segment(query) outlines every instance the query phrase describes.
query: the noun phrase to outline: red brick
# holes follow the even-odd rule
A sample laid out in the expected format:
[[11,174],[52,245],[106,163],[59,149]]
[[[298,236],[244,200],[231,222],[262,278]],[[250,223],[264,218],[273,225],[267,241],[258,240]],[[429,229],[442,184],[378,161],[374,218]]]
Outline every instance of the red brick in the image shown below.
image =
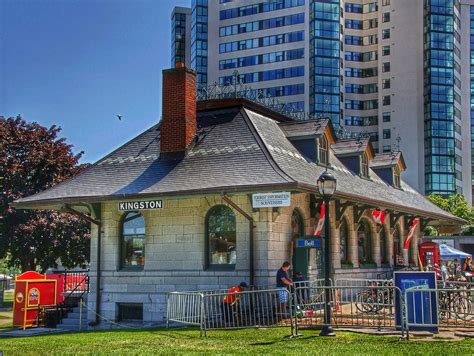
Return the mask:
[[163,70],[162,107],[162,116],[160,140],[160,151],[165,153],[174,152],[184,152],[188,146],[192,143],[196,134],[196,75],[194,71],[184,67]]

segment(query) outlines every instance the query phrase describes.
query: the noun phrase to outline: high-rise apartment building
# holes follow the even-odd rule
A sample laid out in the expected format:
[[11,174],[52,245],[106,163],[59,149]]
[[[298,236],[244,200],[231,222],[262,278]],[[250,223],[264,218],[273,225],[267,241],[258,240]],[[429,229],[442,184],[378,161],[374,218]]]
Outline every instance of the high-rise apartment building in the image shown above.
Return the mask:
[[192,12],[190,8],[179,7],[175,7],[172,13],[171,20],[171,66],[175,67],[177,63],[183,63],[190,68],[191,62],[191,53],[190,49],[191,41],[191,16]]
[[192,0],[191,42],[186,48],[191,54],[191,67],[197,71],[199,85],[242,83],[285,102],[288,110],[302,111],[332,119],[333,123],[354,132],[369,133],[376,152],[387,152],[402,148],[408,168],[404,179],[420,192],[444,194],[462,193],[471,202],[471,97],[474,62],[471,58],[474,48],[470,34],[474,29],[474,0]]
[[[471,1],[466,3],[462,3],[463,8],[462,15],[462,22],[464,23],[468,21],[470,22],[470,39],[469,43],[470,49],[470,65],[469,69],[470,81],[470,100],[471,122],[471,149],[472,153],[471,164],[472,170],[471,177],[474,177],[474,2]],[[474,189],[473,190],[473,197],[474,195]],[[465,33],[465,31],[462,32]],[[463,77],[466,78],[466,76]]]

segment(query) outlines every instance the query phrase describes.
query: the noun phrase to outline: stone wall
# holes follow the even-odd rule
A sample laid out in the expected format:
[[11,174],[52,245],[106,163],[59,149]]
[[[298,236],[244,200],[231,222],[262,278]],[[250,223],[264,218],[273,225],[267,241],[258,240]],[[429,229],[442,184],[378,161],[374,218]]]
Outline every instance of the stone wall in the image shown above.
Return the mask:
[[[249,241],[250,223],[244,216],[235,210],[237,234],[237,257],[235,269],[227,271],[206,269],[205,232],[206,215],[211,208],[220,204],[227,205],[220,195],[208,195],[203,197],[163,199],[163,209],[143,211],[146,226],[145,265],[143,271],[128,271],[120,270],[119,250],[120,244],[122,213],[117,210],[117,203],[102,203],[101,316],[115,322],[117,314],[117,303],[143,303],[145,325],[164,323],[166,312],[166,293],[172,291],[185,291],[223,289],[243,281],[249,282]],[[291,261],[293,252],[291,219],[294,209],[298,210],[304,222],[304,234],[312,236],[318,217],[311,217],[309,193],[292,194],[291,207],[252,209],[250,195],[234,195],[229,198],[254,219],[254,248],[255,284],[262,286],[275,286],[275,275],[284,260]],[[354,268],[341,268],[339,224],[335,219],[335,202],[330,202],[330,223],[333,273],[335,278],[373,278],[391,268],[381,265],[380,237],[385,236],[388,254],[392,251],[393,231],[387,222],[385,227],[376,226],[367,211],[363,217],[369,224],[372,235],[373,268],[359,268],[357,237],[358,224],[354,222],[353,207],[348,207],[342,217],[348,222],[348,254]],[[92,226],[91,257],[91,292],[88,299],[88,320],[94,320],[96,281],[97,226]],[[318,275],[317,266],[311,266],[310,278]],[[401,218],[399,222],[404,240],[407,235]],[[417,234],[411,248],[416,252]]]
[[[205,233],[205,217],[210,208],[219,204],[225,204],[219,195],[196,198],[164,199],[164,209],[143,211],[146,227],[145,254],[145,265],[143,271],[121,271],[119,258],[120,234],[120,225],[122,214],[118,211],[116,203],[106,203],[102,205],[102,231],[101,314],[107,319],[116,320],[117,304],[129,302],[144,303],[144,323],[162,323],[166,312],[166,293],[172,291],[203,290],[226,288],[243,280],[248,282],[249,270],[248,249],[249,241],[249,222],[235,210],[237,233],[237,260],[235,271],[219,271],[205,270],[205,253],[204,249]],[[93,226],[91,248],[91,293],[88,299],[88,307],[95,311],[97,229]],[[232,196],[233,201],[246,212],[252,212],[248,195]],[[269,235],[263,232],[256,232],[256,256],[267,247],[262,236]],[[256,275],[262,274],[259,270],[266,267],[257,261],[262,258],[257,257]],[[95,315],[89,310],[88,319],[93,320]]]

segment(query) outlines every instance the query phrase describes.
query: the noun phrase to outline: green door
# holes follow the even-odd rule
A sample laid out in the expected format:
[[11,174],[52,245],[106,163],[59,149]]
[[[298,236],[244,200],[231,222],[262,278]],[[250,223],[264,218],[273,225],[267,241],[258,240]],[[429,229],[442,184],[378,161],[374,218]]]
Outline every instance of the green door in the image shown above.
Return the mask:
[[304,279],[308,279],[309,255],[309,249],[307,248],[300,248],[296,247],[294,252],[293,259],[293,278],[295,277],[296,273],[297,272],[301,272],[303,275]]

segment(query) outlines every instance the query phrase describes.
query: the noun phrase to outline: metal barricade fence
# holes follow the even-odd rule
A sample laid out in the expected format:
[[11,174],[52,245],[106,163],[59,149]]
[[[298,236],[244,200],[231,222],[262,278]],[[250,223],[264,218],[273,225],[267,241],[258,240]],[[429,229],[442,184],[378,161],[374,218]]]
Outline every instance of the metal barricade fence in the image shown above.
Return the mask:
[[389,286],[393,285],[393,280],[391,279],[355,279],[343,278],[339,278],[335,280],[335,286],[338,287],[359,287],[380,286]]
[[[403,297],[399,289],[391,285],[387,286],[382,285],[372,286],[337,286],[327,287],[323,286],[315,287],[300,287],[296,289],[294,298],[295,318],[295,327],[297,334],[299,329],[304,328],[319,328],[326,325],[324,315],[324,307],[327,302],[330,304],[332,312],[331,319],[329,326],[341,328],[376,328],[380,330],[384,328],[396,329],[395,320],[395,305],[396,291],[398,290],[398,297]],[[326,301],[326,289],[330,289],[330,296],[331,300]],[[402,328],[399,329],[402,336],[404,332]]]
[[455,289],[464,288],[462,289],[469,288],[474,288],[474,283],[468,281],[454,280],[444,280],[446,281],[441,280],[437,280],[437,288],[440,289]]
[[292,312],[293,308],[292,295],[287,289],[263,289],[263,287],[256,287],[252,290],[235,293],[229,293],[225,290],[190,292],[169,292],[167,299],[167,327],[172,322],[188,325],[199,326],[202,334],[206,335],[206,330],[231,329],[254,327],[290,327],[293,333],[293,323]]
[[204,313],[203,302],[204,293],[196,292],[172,292],[167,294],[167,328],[170,322],[176,322],[181,324],[198,326],[202,329],[202,325],[204,318],[203,311]]
[[410,288],[405,291],[404,316],[405,323],[404,325],[407,330],[421,328],[474,328],[474,289],[457,284],[455,288],[442,288],[432,289],[420,287],[416,287]]
[[[325,284],[325,279],[315,279],[311,280],[294,282],[294,286],[295,288],[300,287],[313,287],[324,286]],[[332,287],[333,283],[332,279],[330,279],[330,280],[330,284]]]
[[[395,298],[403,298],[403,294],[393,284],[391,280],[358,280],[354,279],[338,280],[335,286],[325,287],[323,279],[309,281],[297,282],[291,290],[263,287],[254,287],[250,290],[237,293],[228,294],[228,290],[201,291],[189,292],[168,292],[167,323],[175,322],[187,325],[199,326],[203,335],[209,330],[244,328],[251,327],[290,327],[292,336],[297,332],[298,328],[321,327],[325,325],[324,314],[324,307],[326,303],[326,290],[330,289],[330,304],[332,312],[332,316],[330,325],[336,327],[355,328],[359,327],[380,329],[385,328],[395,329]],[[405,329],[401,328],[402,337]]]
[[292,316],[293,304],[291,293],[286,289],[255,289],[257,290],[245,291],[233,294],[223,293],[204,295],[203,299],[204,315],[204,321],[203,323],[204,333],[208,330],[245,328],[252,327],[290,327],[293,334],[293,320]]
[[437,289],[438,313],[439,313],[438,318],[441,327],[451,327],[474,328],[474,286],[465,284],[463,286],[458,284],[452,288]]
[[439,321],[438,317],[439,313],[437,295],[437,289],[431,289],[418,286],[406,289],[404,295],[402,307],[402,326],[406,329],[407,337],[409,339],[410,331],[417,330],[425,330],[433,328],[435,329],[439,327]]

